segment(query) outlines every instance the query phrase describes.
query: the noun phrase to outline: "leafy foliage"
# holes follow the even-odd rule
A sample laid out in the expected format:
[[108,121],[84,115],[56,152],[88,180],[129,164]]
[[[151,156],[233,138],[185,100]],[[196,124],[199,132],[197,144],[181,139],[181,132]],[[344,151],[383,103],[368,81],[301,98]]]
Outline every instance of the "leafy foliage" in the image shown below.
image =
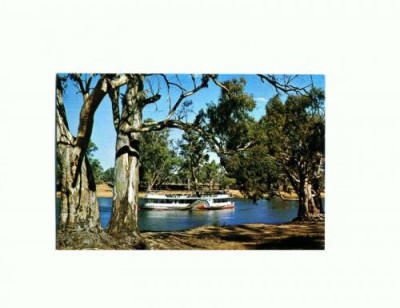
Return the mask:
[[208,162],[204,163],[204,164],[200,170],[200,174],[199,178],[202,183],[208,183],[209,190],[213,190],[214,184],[218,181],[218,177],[220,172],[220,166],[214,161],[210,161],[212,162]]
[[202,123],[203,129],[209,137],[208,141],[213,149],[221,156],[223,156],[242,147],[251,139],[253,127],[255,123],[254,119],[248,113],[253,110],[256,104],[252,96],[245,93],[244,90],[246,83],[246,79],[242,78],[240,80],[234,79],[222,83],[226,89],[221,89],[221,93],[218,104],[209,104],[207,110],[200,112],[195,122]]
[[98,149],[97,145],[94,142],[90,141],[89,144],[87,152],[87,156],[92,170],[96,185],[102,182],[103,171],[103,167],[101,165],[100,161],[96,158],[94,158],[94,154]]
[[312,179],[318,177],[323,164],[325,137],[325,122],[323,113],[324,95],[323,91],[319,89],[312,89],[310,95],[294,96],[289,96],[284,104],[277,96],[270,100],[266,107],[266,115],[262,120],[267,136],[267,146],[270,154],[281,171],[288,177],[295,189],[300,185],[296,184],[302,178]]
[[194,185],[194,188],[197,192],[199,189],[200,175],[200,171],[202,167],[209,159],[209,155],[205,152],[207,144],[201,137],[198,132],[191,132],[189,133],[184,133],[181,140],[180,145],[181,150],[180,154],[182,162],[180,171],[184,173],[191,181]]
[[252,126],[251,135],[256,136],[255,145],[243,151],[239,151],[225,158],[225,166],[230,176],[234,177],[239,188],[245,195],[256,200],[262,198],[267,195],[272,196],[279,193],[283,188],[287,188],[289,183],[300,196],[304,195],[303,188],[305,181],[311,182],[316,191],[317,196],[323,187],[324,139],[325,132],[324,109],[324,92],[319,89],[312,89],[309,94],[288,96],[284,103],[278,95],[270,99],[266,107],[266,115],[256,124]]
[[273,162],[268,155],[265,145],[259,144],[245,151],[238,152],[226,159],[225,165],[228,172],[229,176],[235,179],[236,185],[245,196],[255,200],[263,198],[275,185],[274,181],[276,173],[275,167]]
[[111,167],[104,171],[102,177],[102,181],[106,183],[113,183],[114,181],[114,167]]
[[178,167],[179,161],[174,151],[169,147],[170,145],[168,139],[169,134],[167,130],[159,131],[155,131],[141,134],[140,147],[140,167],[139,171],[141,180],[146,186],[148,190],[159,187],[168,180],[172,178]]

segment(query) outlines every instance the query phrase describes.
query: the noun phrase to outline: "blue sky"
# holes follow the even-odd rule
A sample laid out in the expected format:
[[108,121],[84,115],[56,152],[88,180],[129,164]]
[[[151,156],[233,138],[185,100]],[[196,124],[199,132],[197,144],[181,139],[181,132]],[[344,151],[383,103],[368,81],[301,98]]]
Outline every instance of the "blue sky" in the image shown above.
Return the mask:
[[[111,103],[107,95],[96,111],[92,136],[92,141],[97,145],[98,149],[93,155],[99,159],[104,169],[106,169],[114,166],[116,134],[113,125]],[[256,120],[265,114],[265,106],[267,102],[272,96],[276,95],[275,89],[267,83],[263,83],[257,75],[239,74],[236,75],[219,75],[218,81],[223,81],[236,78],[244,77],[247,82],[245,90],[248,94],[251,94],[257,103],[256,107],[251,114]],[[143,118],[151,118],[155,120],[162,120],[169,111],[169,104],[167,98],[167,90],[162,78],[158,76],[147,77],[145,87],[149,89],[149,82],[151,83],[154,91],[157,92],[159,83],[161,98],[156,104],[151,104],[144,109]],[[79,115],[82,104],[82,96],[77,90],[73,83],[69,80],[65,91],[64,100],[69,126],[72,133],[76,136],[79,120]],[[213,102],[217,104],[221,89],[212,82],[209,82],[209,87],[202,90],[187,98],[193,102],[192,106],[193,112],[188,114],[188,121],[193,120],[198,111],[206,107],[207,104]],[[178,80],[187,91],[193,88],[193,83],[190,75],[184,74],[175,75],[171,74],[167,76],[176,83]],[[323,75],[312,75],[315,87],[325,88],[325,79]],[[305,85],[309,83],[310,79],[309,75],[304,75],[299,77],[294,81],[296,85]],[[172,86],[170,90],[170,97],[173,104],[180,95],[180,90]],[[170,129],[170,138],[175,140],[181,137],[182,131],[175,129]],[[196,83],[200,85],[200,73],[196,77]],[[216,155],[211,155],[211,159],[218,160]],[[94,85],[97,79],[93,79],[92,85]],[[123,87],[120,93],[124,93],[125,89]]]

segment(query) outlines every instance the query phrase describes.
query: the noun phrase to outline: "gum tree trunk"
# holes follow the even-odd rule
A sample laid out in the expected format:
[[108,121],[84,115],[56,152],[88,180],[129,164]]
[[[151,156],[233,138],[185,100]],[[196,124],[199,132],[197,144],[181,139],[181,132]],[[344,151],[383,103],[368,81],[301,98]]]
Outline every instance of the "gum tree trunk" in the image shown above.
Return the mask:
[[320,212],[322,214],[324,214],[324,208],[322,204],[322,198],[321,196],[322,188],[317,180],[313,186],[315,190],[315,204],[317,208]]
[[153,190],[153,182],[150,182],[147,187],[147,191],[149,191]]
[[138,142],[137,140],[130,140],[129,136],[121,134],[119,134],[117,138],[116,152],[115,173],[114,175],[115,179],[113,195],[113,211],[108,231],[111,235],[122,238],[123,237],[130,236],[140,238],[140,233],[138,225],[138,199],[139,169]]
[[143,245],[138,224],[138,199],[139,177],[139,133],[123,133],[124,126],[134,126],[139,127],[142,121],[142,107],[139,100],[139,96],[143,88],[143,81],[141,77],[137,77],[128,83],[127,90],[123,103],[123,108],[120,125],[117,134],[116,150],[115,173],[115,181],[113,195],[113,211],[108,230],[109,234],[128,242],[135,246],[139,247]]
[[308,220],[312,219],[320,214],[320,210],[316,207],[315,203],[314,198],[315,197],[312,192],[312,186],[310,182],[306,179],[302,180],[301,178],[299,188],[300,186],[300,191],[298,192],[299,198],[299,204],[298,215],[296,219],[297,220]]
[[291,184],[293,188],[297,194],[299,198],[299,205],[297,217],[293,221],[302,221],[318,219],[322,218],[321,211],[316,205],[314,198],[316,197],[313,191],[311,182],[308,177],[301,173],[298,174],[298,179],[291,173],[286,170],[286,173]]
[[197,174],[198,174],[198,167],[193,165],[195,164],[192,161],[191,163],[191,173],[193,181],[193,187],[196,194],[197,195],[199,196],[200,195],[199,186],[199,182]]
[[61,211],[58,230],[101,230],[100,216],[98,204],[96,196],[96,188],[92,171],[86,156],[81,165],[80,172],[76,175],[78,158],[81,153],[79,148],[75,144],[75,139],[69,131],[64,108],[61,91],[57,88],[57,113],[56,117],[57,125],[57,145],[56,152],[62,175],[61,184]]

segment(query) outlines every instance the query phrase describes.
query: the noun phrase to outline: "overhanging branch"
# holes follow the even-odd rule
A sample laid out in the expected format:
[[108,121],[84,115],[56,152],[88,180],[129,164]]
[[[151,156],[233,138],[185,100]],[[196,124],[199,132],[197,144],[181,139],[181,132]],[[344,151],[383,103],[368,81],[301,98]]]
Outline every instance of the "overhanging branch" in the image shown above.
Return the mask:
[[143,107],[149,104],[153,103],[157,101],[161,98],[161,95],[159,94],[155,94],[157,95],[154,95],[141,101]]
[[127,134],[137,132],[143,132],[158,131],[162,130],[166,128],[177,128],[186,131],[196,130],[199,129],[191,124],[183,122],[179,120],[175,120],[171,119],[170,120],[166,120],[157,122],[147,122],[143,123],[139,126],[134,126],[124,127],[123,132]]
[[[170,111],[166,118],[166,120],[169,120],[175,113],[182,101],[186,98],[194,94],[203,88],[208,87],[208,84],[209,78],[207,74],[202,80],[202,83],[198,86],[194,87],[191,91],[185,92],[183,92],[184,89],[182,88],[182,93],[179,97]],[[165,77],[164,77],[165,79],[167,78]]]
[[284,82],[283,83],[278,81],[274,75],[271,75],[257,74],[260,78],[263,83],[265,81],[271,84],[276,90],[277,92],[281,91],[287,94],[293,93],[300,94],[304,93],[308,93],[308,89],[312,84],[302,87],[298,87],[291,84],[293,80],[297,75],[295,77],[291,78],[290,78]]
[[210,75],[210,77],[216,85],[223,89],[227,92],[229,92],[229,89],[226,87],[221,83],[217,80],[216,75]]

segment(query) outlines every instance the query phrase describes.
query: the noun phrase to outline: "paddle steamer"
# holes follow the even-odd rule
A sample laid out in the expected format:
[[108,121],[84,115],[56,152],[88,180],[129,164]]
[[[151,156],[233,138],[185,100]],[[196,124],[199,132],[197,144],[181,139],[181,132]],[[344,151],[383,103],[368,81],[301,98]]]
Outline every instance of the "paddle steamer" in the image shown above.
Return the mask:
[[156,210],[206,210],[229,209],[234,209],[234,203],[232,197],[228,194],[224,192],[220,192],[218,193],[210,193],[199,195],[158,194],[154,193],[147,193],[143,199],[140,206],[141,209]]

